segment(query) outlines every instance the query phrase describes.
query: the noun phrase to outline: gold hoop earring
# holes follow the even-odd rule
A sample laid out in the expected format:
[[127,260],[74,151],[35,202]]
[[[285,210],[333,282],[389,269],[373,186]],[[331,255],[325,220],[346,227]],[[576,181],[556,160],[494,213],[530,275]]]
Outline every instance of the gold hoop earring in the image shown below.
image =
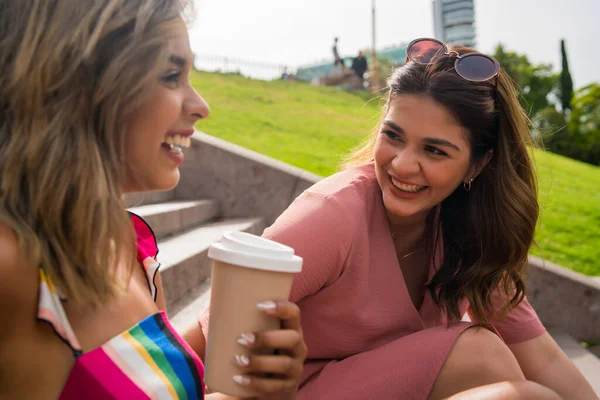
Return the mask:
[[463,183],[463,187],[465,191],[469,192],[472,188],[472,185],[473,179],[470,179],[468,183]]

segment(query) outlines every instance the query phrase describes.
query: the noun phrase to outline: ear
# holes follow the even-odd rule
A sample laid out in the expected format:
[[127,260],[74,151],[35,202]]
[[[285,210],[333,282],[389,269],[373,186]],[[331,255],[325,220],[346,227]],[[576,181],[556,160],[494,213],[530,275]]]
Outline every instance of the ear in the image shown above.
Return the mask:
[[483,158],[482,160],[472,165],[465,177],[465,183],[475,179],[483,170],[487,166],[491,160],[493,156],[493,150],[489,150]]

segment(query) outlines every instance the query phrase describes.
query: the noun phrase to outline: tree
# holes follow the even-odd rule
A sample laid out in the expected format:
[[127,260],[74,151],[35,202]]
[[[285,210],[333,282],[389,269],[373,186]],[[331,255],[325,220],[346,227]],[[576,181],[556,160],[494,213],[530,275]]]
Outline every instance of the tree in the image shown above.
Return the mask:
[[539,112],[535,121],[539,131],[543,134],[546,147],[551,151],[576,159],[600,166],[600,84],[594,83],[576,91],[572,103],[572,108],[568,118],[554,107],[550,107]]
[[520,95],[519,99],[522,106],[533,119],[540,110],[550,107],[549,95],[555,93],[558,80],[558,75],[552,71],[553,67],[549,64],[532,65],[526,55],[521,55],[515,52],[505,50],[501,43],[497,47],[493,56],[497,59],[502,67],[513,80],[516,85]]
[[568,129],[568,123],[564,114],[558,110],[555,106],[548,106],[537,113],[534,120],[534,123],[537,129],[536,133],[540,134],[546,149],[559,154],[568,155],[571,151],[571,141]]
[[592,83],[576,91],[575,95],[572,102],[572,107],[569,120],[569,130],[572,134],[573,144],[578,147],[579,152],[575,158],[596,165],[600,165],[600,83]]
[[[600,84],[591,84],[573,93],[573,85],[568,68],[564,40],[560,45],[563,53],[563,65],[562,72],[558,74],[552,72],[552,65],[548,64],[533,65],[526,56],[510,51],[506,51],[502,45],[497,46],[494,56],[515,83],[519,92],[521,105],[528,112],[541,136],[536,136],[535,139],[542,138],[546,147],[552,151],[576,159],[600,166]],[[553,95],[558,97],[560,104],[553,104]],[[558,105],[562,106],[559,111]]]
[[572,103],[572,111],[570,117],[570,130],[584,134],[600,131],[600,83],[592,83],[578,90],[577,91]]
[[559,93],[560,95],[561,105],[563,113],[567,113],[567,110],[571,110],[571,106],[573,95],[573,84],[569,68],[565,45],[565,40],[563,39],[561,43],[562,69],[560,75],[560,88]]

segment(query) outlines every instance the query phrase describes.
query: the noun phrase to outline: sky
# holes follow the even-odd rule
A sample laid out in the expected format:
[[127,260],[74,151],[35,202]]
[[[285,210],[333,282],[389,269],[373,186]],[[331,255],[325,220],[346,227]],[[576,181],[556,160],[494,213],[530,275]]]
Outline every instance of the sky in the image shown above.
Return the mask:
[[[309,64],[330,58],[333,37],[339,36],[339,49],[342,56],[354,56],[358,50],[371,46],[371,0],[195,0],[195,18],[190,30],[191,49],[200,56],[217,56],[290,66],[292,70],[301,65]],[[478,51],[491,54],[498,43],[504,44],[506,49],[526,54],[533,63],[551,63],[558,72],[560,68],[560,38],[566,39],[571,74],[576,88],[600,80],[600,0],[475,0],[477,40]],[[418,37],[434,37],[432,0],[376,0],[376,43],[378,48],[404,43]]]

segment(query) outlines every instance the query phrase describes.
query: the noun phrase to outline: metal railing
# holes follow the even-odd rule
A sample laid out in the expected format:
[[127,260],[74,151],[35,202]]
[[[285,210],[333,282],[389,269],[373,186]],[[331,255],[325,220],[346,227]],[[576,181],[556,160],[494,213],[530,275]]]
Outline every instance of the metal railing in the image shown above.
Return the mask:
[[194,65],[197,70],[224,73],[238,73],[244,76],[256,79],[267,80],[279,79],[286,71],[291,72],[286,65],[262,62],[229,57],[198,54],[195,55]]

